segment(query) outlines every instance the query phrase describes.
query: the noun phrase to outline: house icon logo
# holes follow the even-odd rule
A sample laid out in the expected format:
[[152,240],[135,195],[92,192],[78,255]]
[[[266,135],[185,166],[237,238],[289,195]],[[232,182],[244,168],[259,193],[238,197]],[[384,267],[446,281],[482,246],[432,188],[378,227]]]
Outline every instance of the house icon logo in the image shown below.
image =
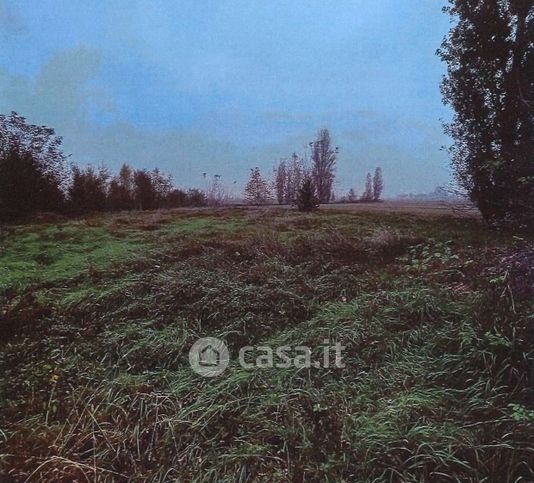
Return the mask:
[[198,339],[189,351],[189,361],[192,368],[195,372],[205,377],[214,377],[222,373],[229,366],[229,352],[227,347],[222,340],[210,337]]

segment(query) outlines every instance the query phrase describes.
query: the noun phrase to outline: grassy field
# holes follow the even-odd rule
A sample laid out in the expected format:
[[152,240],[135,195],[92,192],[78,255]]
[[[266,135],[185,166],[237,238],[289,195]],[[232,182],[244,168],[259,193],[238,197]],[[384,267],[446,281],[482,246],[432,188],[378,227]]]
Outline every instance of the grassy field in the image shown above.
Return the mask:
[[[419,481],[525,482],[534,480],[534,307],[531,239],[495,234],[483,227],[478,219],[374,209],[331,209],[308,215],[286,210],[200,210],[121,214],[2,228],[0,234],[0,480],[57,482],[284,481],[302,482]],[[243,345],[306,345],[319,348],[325,338],[345,345],[344,369],[243,369],[234,359],[223,375],[207,380],[189,368],[188,350],[203,335],[223,338],[234,356]]]

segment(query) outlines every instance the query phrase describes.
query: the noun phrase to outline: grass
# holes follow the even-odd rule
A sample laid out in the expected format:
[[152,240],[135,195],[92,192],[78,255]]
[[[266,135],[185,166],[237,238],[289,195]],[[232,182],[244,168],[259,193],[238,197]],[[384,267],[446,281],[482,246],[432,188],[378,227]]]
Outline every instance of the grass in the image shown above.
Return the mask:
[[[511,255],[524,252],[532,241],[489,232],[475,220],[390,213],[355,213],[331,210],[308,215],[273,209],[220,211],[138,213],[110,215],[60,223],[9,227],[2,236],[0,291],[2,340],[0,344],[0,473],[2,480],[55,482],[274,481],[528,481],[534,479],[534,361],[534,295],[524,285],[524,273],[506,264]],[[325,339],[345,345],[343,369],[243,369],[234,358],[243,345],[309,345],[317,356]],[[188,350],[198,337],[223,337],[233,357],[229,370],[212,380],[197,375],[188,367]]]

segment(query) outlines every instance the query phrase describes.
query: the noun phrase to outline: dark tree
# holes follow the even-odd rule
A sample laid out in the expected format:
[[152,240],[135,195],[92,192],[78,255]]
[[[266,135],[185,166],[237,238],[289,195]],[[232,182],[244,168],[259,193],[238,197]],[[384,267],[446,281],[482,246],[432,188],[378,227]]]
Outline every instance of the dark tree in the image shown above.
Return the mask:
[[315,186],[311,177],[306,177],[303,182],[297,193],[296,202],[299,211],[304,212],[309,212],[316,211],[319,207],[319,200],[316,194]]
[[58,211],[64,207],[64,193],[68,173],[64,155],[61,150],[61,138],[55,135],[54,130],[47,127],[28,124],[25,118],[13,112],[10,116],[0,115],[0,218],[11,219],[37,211]]
[[207,204],[207,199],[205,193],[198,189],[190,189],[187,194],[188,198],[188,205],[191,206],[206,206]]
[[377,167],[374,174],[373,181],[373,200],[378,202],[381,198],[382,193],[384,185],[382,170],[380,167]]
[[115,211],[120,210],[131,210],[135,207],[134,192],[134,173],[131,167],[127,164],[123,164],[118,175],[111,180],[109,185],[108,200],[108,208]]
[[245,188],[245,200],[250,204],[259,205],[267,203],[269,201],[270,195],[268,183],[264,180],[258,167],[257,167],[253,169],[252,168],[249,180]]
[[337,149],[332,149],[330,135],[328,129],[323,129],[319,131],[316,141],[312,143],[312,179],[316,187],[318,197],[321,203],[328,203],[331,199],[333,183],[335,176],[336,159]]
[[298,189],[301,185],[303,180],[306,175],[306,171],[301,158],[297,153],[293,153],[290,159],[282,160],[275,170],[274,186],[278,202],[281,204],[294,204]]
[[531,0],[449,0],[450,5],[447,9],[455,24],[438,53],[448,66],[448,73],[442,84],[443,101],[454,109],[455,117],[445,130],[455,141],[450,151],[458,182],[468,193],[487,221],[498,225],[509,224],[513,226],[533,224],[534,218],[534,6]]
[[169,208],[175,208],[180,207],[187,206],[188,202],[188,198],[187,194],[184,190],[178,189],[174,189],[168,194],[167,199],[167,203],[166,203]]
[[56,211],[62,208],[63,202],[63,194],[58,188],[56,180],[52,177],[43,173],[39,164],[29,152],[22,152],[13,148],[0,156],[0,220],[13,220],[33,213],[37,211]]
[[84,213],[98,211],[104,211],[107,206],[107,183],[109,176],[107,170],[103,168],[97,170],[90,166],[83,170],[75,166],[72,169],[72,183],[68,190],[69,196],[69,202],[71,211],[78,213]]
[[171,193],[174,187],[172,177],[168,174],[163,173],[157,168],[149,173],[151,180],[155,198],[155,207],[160,208],[166,207],[167,202],[169,194]]
[[134,183],[134,196],[136,208],[140,210],[148,210],[155,209],[157,199],[155,190],[150,173],[146,170],[136,170],[133,175]]

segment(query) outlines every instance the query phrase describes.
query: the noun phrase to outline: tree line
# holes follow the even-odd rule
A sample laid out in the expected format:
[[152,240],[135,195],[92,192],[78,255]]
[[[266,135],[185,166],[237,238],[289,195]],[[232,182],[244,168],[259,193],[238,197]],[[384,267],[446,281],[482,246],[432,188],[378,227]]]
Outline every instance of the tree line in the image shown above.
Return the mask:
[[59,212],[77,214],[99,211],[142,210],[188,206],[204,206],[210,201],[209,194],[197,189],[183,190],[176,188],[171,177],[158,170],[134,169],[125,163],[115,176],[105,167],[96,168],[91,166],[83,168],[70,164],[62,150],[62,140],[50,127],[29,124],[24,117],[13,112],[8,116],[0,114],[0,220],[15,220],[38,211]]
[[[334,189],[335,173],[339,148],[332,146],[330,132],[326,129],[321,129],[318,133],[316,140],[310,143],[311,151],[311,167],[307,166],[306,158],[294,153],[290,159],[282,159],[274,169],[274,175],[271,181],[263,177],[258,167],[251,169],[249,180],[245,188],[245,200],[250,204],[258,205],[271,203],[275,201],[279,204],[284,204],[310,207],[321,204],[337,201],[344,202],[373,202],[380,201],[384,185],[381,167],[377,167],[373,176],[368,172],[364,191],[359,198],[352,187],[347,195],[336,201]],[[310,201],[304,203],[303,197]]]
[[[205,190],[195,189],[183,190],[176,187],[171,176],[158,170],[135,169],[125,163],[115,175],[106,167],[87,166],[83,168],[68,162],[68,157],[62,152],[62,138],[56,135],[53,128],[31,124],[22,116],[13,111],[10,115],[0,115],[0,220],[15,220],[38,212],[58,212],[75,215],[93,212],[132,210],[148,210],[189,206],[223,205],[229,202],[230,197],[222,184],[220,174],[209,178],[206,172],[202,174],[206,183]],[[266,181],[258,168],[253,168],[245,190],[245,200],[251,204],[265,204],[276,199],[277,203],[294,205],[305,211],[316,209],[320,203],[327,203],[335,200],[333,189],[338,149],[332,147],[329,130],[323,128],[311,145],[311,167],[307,167],[307,159],[294,153],[290,160],[281,160],[274,172],[274,180]],[[374,179],[368,174],[366,189],[360,199],[366,201],[379,201],[383,186],[381,171],[378,167]]]

